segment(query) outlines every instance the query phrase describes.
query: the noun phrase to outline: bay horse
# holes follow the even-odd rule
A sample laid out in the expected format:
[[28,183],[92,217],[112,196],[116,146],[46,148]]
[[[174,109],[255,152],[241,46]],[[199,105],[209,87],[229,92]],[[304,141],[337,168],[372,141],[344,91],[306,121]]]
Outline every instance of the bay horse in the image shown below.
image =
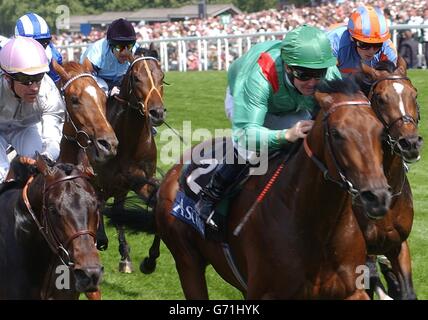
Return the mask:
[[[163,99],[163,82],[164,76],[156,50],[139,48],[139,53],[131,63],[121,85],[119,96],[111,97],[107,104],[107,118],[114,130],[119,142],[117,154],[112,158],[103,163],[92,163],[96,174],[95,184],[102,200],[106,202],[109,198],[114,197],[113,205],[111,210],[112,214],[120,214],[124,209],[124,202],[129,191],[133,191],[148,203],[157,184],[154,178],[156,170],[157,150],[152,130],[152,126],[158,126],[163,123],[166,112]],[[125,237],[124,225],[117,225],[119,244],[119,251],[122,257],[118,267],[121,272],[132,272],[132,266],[129,254],[130,249]],[[103,249],[107,249],[107,238],[104,234],[104,239]]]
[[[368,215],[374,218],[381,218],[387,211],[390,199],[386,178],[382,169],[382,150],[381,141],[382,125],[371,108],[368,100],[353,82],[338,80],[324,83],[314,95],[321,108],[313,127],[303,144],[287,162],[283,163],[283,157],[277,157],[270,161],[267,174],[263,176],[251,176],[238,195],[232,198],[228,217],[226,238],[234,258],[236,267],[244,282],[239,281],[230,267],[224,254],[221,243],[203,239],[196,230],[170,214],[178,189],[184,163],[191,159],[191,149],[185,153],[180,162],[169,169],[158,190],[155,219],[158,233],[150,250],[150,261],[159,251],[159,235],[173,255],[185,297],[189,299],[208,299],[208,293],[205,276],[205,267],[210,263],[223,279],[240,290],[246,299],[368,299],[366,292],[356,284],[358,274],[357,267],[365,265],[366,248],[363,236],[352,211],[343,209],[351,206],[351,198],[356,197],[360,198]],[[283,168],[263,201],[259,203],[237,237],[233,233],[273,174],[282,164]],[[205,141],[208,146],[212,141]]]
[[[384,255],[391,261],[392,273],[387,270],[384,274],[388,284],[388,294],[395,299],[416,299],[412,281],[410,252],[407,240],[412,227],[414,212],[412,195],[410,185],[406,175],[406,169],[403,162],[412,163],[419,160],[423,139],[418,133],[419,111],[417,100],[417,91],[406,74],[406,62],[399,56],[396,67],[392,62],[380,62],[375,69],[363,64],[361,74],[357,75],[357,80],[370,100],[374,111],[384,126],[383,143],[384,156],[383,167],[389,184],[393,191],[391,206],[388,212],[382,220],[373,220],[367,219],[357,202],[353,208],[366,241],[368,253],[374,255]],[[376,283],[381,283],[377,278]],[[370,290],[370,295],[374,294]],[[386,268],[381,265],[383,270]],[[372,285],[370,289],[374,289]]]
[[118,141],[112,127],[106,117],[106,95],[98,85],[92,73],[93,68],[91,63],[87,58],[82,65],[73,61],[64,63],[62,66],[53,61],[53,65],[55,70],[59,75],[63,84],[61,89],[66,105],[67,115],[63,130],[63,136],[61,142],[59,160],[64,162],[77,164],[77,160],[78,154],[81,149],[85,150],[91,161],[101,163],[116,155],[118,145]]
[[[0,218],[0,299],[50,299],[55,297],[63,299],[77,299],[80,293],[96,291],[103,272],[95,242],[95,236],[98,220],[98,202],[95,191],[90,182],[86,167],[60,163],[54,164],[37,154],[35,167],[12,162],[10,167],[15,167],[14,171],[19,173],[15,182],[4,185],[0,198],[1,213]],[[52,288],[53,284],[60,283],[61,287]],[[65,277],[58,282],[60,274]],[[62,272],[57,271],[62,266]]]

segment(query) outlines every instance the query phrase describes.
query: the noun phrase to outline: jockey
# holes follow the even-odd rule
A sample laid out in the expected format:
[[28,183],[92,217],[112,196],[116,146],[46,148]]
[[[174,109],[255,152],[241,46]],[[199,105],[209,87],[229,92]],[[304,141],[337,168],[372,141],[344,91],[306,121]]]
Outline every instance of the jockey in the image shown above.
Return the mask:
[[337,58],[339,71],[344,75],[356,73],[360,70],[360,64],[363,63],[373,67],[380,61],[390,61],[396,64],[397,58],[397,53],[394,45],[390,39],[390,34],[385,17],[381,9],[368,6],[359,6],[350,16],[347,27],[343,25],[330,30],[327,34],[332,46],[333,53]]
[[45,75],[49,70],[49,62],[44,49],[42,45],[34,39],[26,37],[17,37],[9,40],[0,52],[0,66],[2,71],[0,75],[0,181],[4,180],[9,168],[9,163],[6,150],[9,146],[13,147],[20,156],[28,158],[33,157],[37,151],[53,160],[58,157],[64,119],[65,106],[60,94],[51,78]]
[[111,23],[107,31],[106,37],[97,41],[88,48],[83,54],[80,59],[80,63],[83,63],[84,59],[88,58],[93,65],[98,84],[109,95],[115,95],[119,93],[119,88],[121,84],[122,80],[130,65],[130,61],[136,48],[136,33],[131,23],[123,19],[117,19]]
[[329,41],[324,32],[314,27],[304,25],[289,32],[283,41],[269,41],[255,45],[244,55],[232,63],[228,72],[228,80],[229,86],[227,90],[226,103],[233,104],[233,114],[232,118],[233,132],[232,136],[235,150],[235,160],[233,164],[219,164],[209,183],[201,192],[200,200],[196,204],[195,208],[202,220],[215,229],[215,223],[209,219],[215,206],[223,194],[227,186],[231,185],[237,177],[242,174],[247,165],[237,163],[236,158],[240,157],[251,163],[252,159],[260,152],[263,144],[271,151],[282,149],[299,139],[304,138],[312,127],[313,123],[311,119],[315,110],[315,101],[313,97],[317,85],[322,78],[331,79],[341,77],[336,65],[336,59],[333,55]]
[[52,37],[48,26],[46,22],[43,18],[36,14],[30,12],[19,18],[16,23],[15,30],[15,36],[31,37],[40,43],[45,49],[49,62],[49,67],[50,69],[48,73],[49,77],[59,86],[60,77],[52,67],[52,59],[56,60],[58,64],[62,64],[62,57],[51,41]]

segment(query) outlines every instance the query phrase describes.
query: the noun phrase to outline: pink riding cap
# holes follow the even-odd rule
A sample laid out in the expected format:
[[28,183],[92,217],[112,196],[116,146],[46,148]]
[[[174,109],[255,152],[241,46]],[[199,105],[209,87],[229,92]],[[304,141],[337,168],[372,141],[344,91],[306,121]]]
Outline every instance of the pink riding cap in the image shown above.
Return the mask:
[[49,63],[43,46],[34,39],[26,37],[16,37],[7,42],[0,52],[0,66],[5,72],[10,74],[19,73],[23,73],[29,75],[33,75],[49,71]]

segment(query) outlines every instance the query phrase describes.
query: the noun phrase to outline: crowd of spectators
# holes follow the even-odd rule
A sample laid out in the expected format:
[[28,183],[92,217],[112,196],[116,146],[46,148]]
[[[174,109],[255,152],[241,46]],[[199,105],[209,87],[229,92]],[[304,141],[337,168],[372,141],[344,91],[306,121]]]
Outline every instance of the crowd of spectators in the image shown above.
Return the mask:
[[[151,24],[145,24],[143,21],[135,25],[138,42],[170,38],[229,35],[250,34],[255,33],[288,31],[305,23],[315,26],[325,30],[337,24],[346,23],[352,11],[359,5],[364,3],[383,8],[389,24],[428,24],[428,0],[415,0],[410,2],[406,0],[353,1],[345,0],[330,1],[326,0],[312,1],[313,6],[302,7],[286,6],[280,10],[272,9],[259,12],[233,16],[229,21],[225,21],[220,17],[210,17],[206,19],[197,19]],[[88,36],[78,33],[62,33],[54,36],[53,42],[58,46],[74,44],[88,44],[105,36],[105,30],[94,28]],[[199,64],[198,59],[200,58],[196,53],[196,44],[188,41],[187,56],[188,69],[197,69]],[[428,46],[428,30],[424,33],[419,29],[413,29],[411,33],[411,38],[418,42],[423,43],[424,48]],[[168,57],[171,61],[171,66],[177,65],[177,51],[176,44],[171,43],[172,48],[168,47]],[[216,42],[209,46],[210,67],[214,67],[215,58],[217,51]],[[66,59],[77,59],[80,55],[80,49],[76,49],[73,57],[67,57],[68,51],[62,51]],[[414,62],[415,67],[427,66],[423,61]],[[230,60],[237,56],[237,50],[232,48]],[[410,34],[403,31],[406,40]]]

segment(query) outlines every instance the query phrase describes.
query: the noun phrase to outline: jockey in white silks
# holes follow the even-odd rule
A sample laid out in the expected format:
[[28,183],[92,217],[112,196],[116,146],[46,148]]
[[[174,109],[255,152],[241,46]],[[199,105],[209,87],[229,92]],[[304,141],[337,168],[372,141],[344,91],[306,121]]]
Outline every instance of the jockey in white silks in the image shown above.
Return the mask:
[[46,74],[49,70],[49,62],[44,49],[42,45],[34,39],[25,37],[17,37],[9,40],[0,51],[0,65],[1,69],[0,78],[0,181],[4,180],[9,169],[9,163],[6,151],[9,146],[13,147],[20,156],[29,158],[34,157],[36,151],[55,161],[59,155],[65,112],[65,105],[53,81]]

